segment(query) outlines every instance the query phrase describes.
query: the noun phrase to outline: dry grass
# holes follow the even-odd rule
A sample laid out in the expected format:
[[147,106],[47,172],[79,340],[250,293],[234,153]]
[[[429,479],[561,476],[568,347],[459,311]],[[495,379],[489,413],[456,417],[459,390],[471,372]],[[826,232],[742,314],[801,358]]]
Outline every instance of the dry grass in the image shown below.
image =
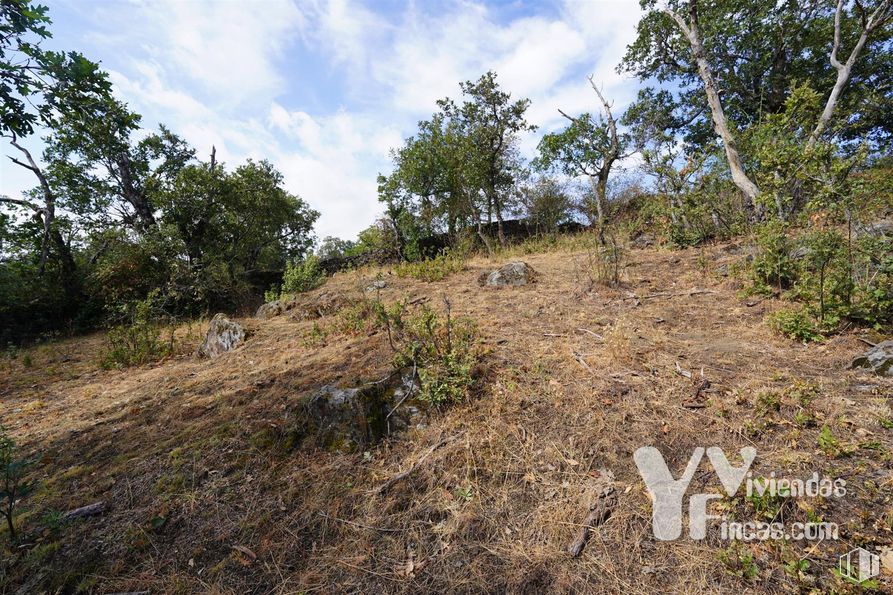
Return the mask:
[[[0,419],[26,449],[41,454],[44,486],[20,520],[29,536],[25,547],[3,556],[8,586],[119,591],[253,593],[317,592],[770,592],[848,589],[830,574],[838,555],[856,545],[890,545],[893,432],[878,421],[892,418],[893,382],[846,370],[849,359],[864,348],[855,332],[809,348],[771,334],[762,319],[780,305],[769,299],[752,306],[738,296],[738,283],[711,274],[717,264],[734,260],[723,245],[701,251],[630,251],[619,286],[580,286],[578,268],[587,251],[568,243],[553,252],[523,256],[541,275],[536,286],[484,290],[474,280],[494,263],[476,259],[446,280],[428,283],[369,269],[338,275],[302,300],[327,292],[359,299],[372,278],[384,273],[383,300],[428,298],[435,308],[447,295],[455,315],[475,318],[489,354],[487,382],[476,400],[432,415],[428,426],[390,439],[364,453],[342,454],[284,446],[297,399],[323,384],[353,385],[383,376],[392,357],[383,332],[347,334],[336,331],[333,317],[298,322],[285,315],[268,321],[242,320],[251,335],[244,347],[210,362],[185,354],[151,366],[122,371],[98,370],[99,335],[37,348],[27,369],[16,359],[0,370]],[[728,546],[712,534],[703,542],[657,542],[651,535],[649,499],[632,461],[632,451],[645,444],[660,448],[677,474],[696,446],[722,446],[728,454],[747,444],[758,447],[755,473],[781,472],[806,478],[814,471],[845,478],[853,490],[844,501],[811,501],[816,513],[841,524],[841,541],[818,544],[744,544],[759,572],[749,580],[721,560]],[[581,557],[572,560],[564,551],[587,513],[593,482],[601,468],[614,473],[620,503],[609,520],[595,531]],[[68,510],[100,499],[111,507],[104,516],[47,529],[40,516],[50,510]],[[412,475],[379,496],[373,490],[414,463],[443,438],[461,433],[461,438],[434,451]],[[800,407],[792,387],[805,381],[818,388],[807,408],[818,424],[805,428],[793,420]],[[711,380],[700,410],[682,406],[693,398],[693,382],[677,373],[676,363]],[[817,434],[826,423],[848,455],[828,455],[817,447]],[[784,562],[806,556],[812,563],[805,577],[797,579],[784,572]],[[717,485],[706,461],[689,491]],[[757,408],[758,394],[778,394],[778,411]],[[794,508],[785,521],[805,520],[806,511]],[[738,500],[729,504],[747,517],[748,506]]]

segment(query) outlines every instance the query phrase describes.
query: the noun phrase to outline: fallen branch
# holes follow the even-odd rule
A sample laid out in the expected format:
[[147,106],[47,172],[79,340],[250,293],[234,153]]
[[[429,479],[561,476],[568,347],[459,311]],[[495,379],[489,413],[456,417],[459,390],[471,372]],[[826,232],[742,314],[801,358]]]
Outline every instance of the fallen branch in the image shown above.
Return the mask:
[[569,336],[565,334],[553,333],[543,333],[544,338],[545,337],[567,337]]
[[456,440],[464,434],[462,433],[449,437],[445,438],[431,447],[407,470],[397,474],[374,491],[375,495],[382,495],[395,484],[411,475],[420,468],[426,459],[438,449]]
[[602,491],[599,495],[595,503],[590,506],[590,510],[588,515],[579,529],[574,540],[567,548],[568,553],[573,557],[578,557],[582,552],[588,540],[591,529],[600,525],[606,521],[617,504],[617,498],[613,487],[609,486]]
[[581,354],[578,353],[572,350],[571,352],[573,356],[580,365],[584,367],[587,371],[592,372],[592,368],[586,363]]
[[63,516],[63,520],[68,520],[76,518],[81,518],[85,517],[96,516],[105,512],[105,503],[101,501],[66,512]]
[[601,335],[594,332],[588,329],[582,328],[578,328],[577,331],[580,332],[586,333],[592,336],[598,340],[604,342],[605,338]]
[[702,294],[712,294],[717,293],[712,290],[702,289],[694,289],[682,292],[664,292],[647,295],[639,298],[643,300],[661,297],[690,296]]

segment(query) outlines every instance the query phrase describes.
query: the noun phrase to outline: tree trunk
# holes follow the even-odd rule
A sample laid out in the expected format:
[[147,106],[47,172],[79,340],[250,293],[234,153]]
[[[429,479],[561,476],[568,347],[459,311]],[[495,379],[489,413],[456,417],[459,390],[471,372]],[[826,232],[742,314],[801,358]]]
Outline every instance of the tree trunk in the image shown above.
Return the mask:
[[839,99],[851,76],[853,67],[867,40],[870,33],[890,19],[891,15],[888,11],[893,3],[889,0],[882,2],[866,22],[863,18],[862,31],[856,44],[845,63],[839,62],[837,55],[840,45],[841,18],[844,4],[844,0],[838,0],[834,23],[834,40],[829,60],[837,72],[836,80],[822,113],[808,141],[807,146],[812,148],[827,126],[831,119]]
[[665,11],[677,24],[689,41],[704,87],[711,113],[715,132],[722,139],[727,160],[734,183],[745,197],[745,209],[748,213],[749,217],[753,217],[754,209],[759,190],[755,183],[747,176],[737,148],[737,144],[727,122],[711,68],[706,58],[706,54],[699,36],[697,25],[697,0],[690,0],[689,9],[690,20],[688,23],[677,13],[667,8]]

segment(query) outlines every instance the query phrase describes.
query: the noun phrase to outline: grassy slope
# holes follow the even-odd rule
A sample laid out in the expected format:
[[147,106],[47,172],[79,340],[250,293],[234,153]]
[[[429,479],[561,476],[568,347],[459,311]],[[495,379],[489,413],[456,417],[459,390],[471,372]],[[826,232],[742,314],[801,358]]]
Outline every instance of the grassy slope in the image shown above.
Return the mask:
[[[32,351],[32,368],[23,368],[21,356],[0,370],[0,418],[26,450],[41,453],[44,488],[23,507],[28,546],[2,555],[7,589],[53,587],[152,592],[455,591],[567,592],[786,591],[833,584],[837,555],[856,545],[890,545],[893,432],[878,421],[892,418],[893,382],[846,370],[849,359],[865,347],[856,331],[809,348],[771,334],[762,318],[779,303],[738,298],[738,282],[713,275],[717,264],[738,259],[727,245],[698,250],[630,252],[622,287],[587,290],[586,257],[584,253],[556,252],[523,256],[542,275],[535,287],[483,290],[474,280],[493,264],[479,259],[444,281],[429,283],[389,276],[381,299],[428,297],[435,308],[448,296],[455,314],[475,317],[489,351],[487,383],[477,399],[438,414],[429,425],[376,446],[367,456],[285,448],[295,400],[323,383],[355,384],[383,376],[391,358],[383,333],[353,336],[332,332],[321,339],[311,329],[331,327],[331,319],[297,322],[287,317],[242,321],[252,335],[242,348],[209,362],[185,354],[151,366],[123,371],[97,370],[100,335],[49,345]],[[631,458],[634,449],[648,444],[660,447],[677,474],[695,447],[718,445],[728,453],[750,444],[759,449],[754,471],[807,478],[814,471],[845,478],[852,488],[845,500],[785,504],[780,513],[787,523],[817,515],[841,524],[841,541],[818,544],[748,544],[736,550],[712,536],[705,542],[656,542],[651,535],[649,499]],[[600,468],[615,474],[620,502],[611,519],[596,531],[580,559],[571,559],[564,551],[587,512],[591,488]],[[463,438],[434,452],[414,474],[380,497],[371,490],[413,463],[442,438],[461,432]],[[359,295],[378,270],[338,275],[304,300],[322,292]],[[110,505],[104,516],[59,525],[45,514],[99,501]],[[692,381],[676,373],[676,363],[711,380],[704,409],[685,408],[695,392]],[[827,423],[842,453],[819,450],[816,436]],[[689,492],[718,485],[706,459]],[[784,563],[805,556],[812,564],[798,579],[784,571]],[[744,518],[755,517],[751,504],[729,503]],[[812,400],[802,405],[803,382],[815,388]],[[199,338],[194,328],[183,340],[195,347]],[[804,428],[804,413],[818,424]]]

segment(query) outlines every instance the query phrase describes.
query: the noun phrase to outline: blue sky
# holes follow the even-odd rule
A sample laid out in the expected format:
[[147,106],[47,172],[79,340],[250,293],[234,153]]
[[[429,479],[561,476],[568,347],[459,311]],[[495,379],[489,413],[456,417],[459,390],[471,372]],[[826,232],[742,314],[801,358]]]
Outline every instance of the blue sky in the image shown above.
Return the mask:
[[[117,94],[143,116],[146,129],[163,123],[188,140],[205,158],[214,144],[219,158],[233,167],[248,157],[269,159],[285,174],[286,186],[322,213],[316,229],[319,238],[330,235],[351,239],[382,211],[376,197],[376,174],[390,171],[389,151],[414,131],[417,121],[430,115],[440,97],[458,95],[458,81],[474,79],[489,69],[497,71],[501,85],[515,96],[533,100],[527,118],[541,130],[523,141],[524,151],[531,156],[539,134],[563,125],[557,108],[573,113],[598,109],[598,103],[585,77],[592,73],[619,110],[634,97],[637,82],[613,71],[632,37],[639,13],[637,0],[582,0],[473,2],[469,1],[247,0],[47,0],[53,22],[51,47],[81,51],[109,71]],[[0,193],[16,196],[34,184],[28,173],[3,160],[0,170]]]

